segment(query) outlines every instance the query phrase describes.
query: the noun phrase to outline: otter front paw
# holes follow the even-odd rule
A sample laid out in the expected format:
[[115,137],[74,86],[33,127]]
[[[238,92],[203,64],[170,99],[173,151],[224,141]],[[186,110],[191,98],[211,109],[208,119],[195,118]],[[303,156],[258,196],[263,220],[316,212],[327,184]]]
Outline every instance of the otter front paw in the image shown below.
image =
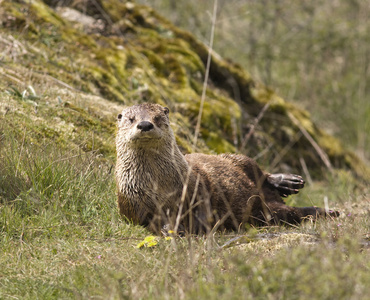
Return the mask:
[[277,189],[280,195],[280,196],[285,197],[292,194],[296,194],[300,191],[298,190],[304,187],[305,182],[301,176],[292,174],[287,174],[279,173],[277,174],[269,174],[267,177],[267,181]]

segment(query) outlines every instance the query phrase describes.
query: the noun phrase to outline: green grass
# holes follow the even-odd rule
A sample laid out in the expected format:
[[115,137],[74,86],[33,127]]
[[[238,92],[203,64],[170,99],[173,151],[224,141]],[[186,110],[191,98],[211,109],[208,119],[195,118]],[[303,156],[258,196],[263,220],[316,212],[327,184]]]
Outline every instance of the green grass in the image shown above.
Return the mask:
[[[367,299],[370,292],[370,202],[368,186],[350,172],[341,170],[324,171],[326,180],[307,185],[299,194],[288,199],[288,204],[297,206],[324,205],[326,198],[330,207],[342,212],[341,218],[324,220],[295,227],[246,228],[244,233],[217,233],[211,236],[191,236],[169,240],[159,237],[156,247],[135,247],[150,233],[145,228],[126,223],[118,214],[114,178],[114,116],[124,105],[99,96],[89,78],[80,78],[80,64],[66,64],[72,68],[44,68],[46,57],[54,57],[59,64],[63,63],[63,54],[76,58],[70,50],[75,48],[73,43],[66,48],[58,46],[59,36],[50,36],[58,27],[50,27],[51,32],[43,31],[29,42],[22,33],[26,23],[33,35],[42,23],[34,25],[28,15],[19,13],[19,27],[5,28],[0,42],[4,47],[0,61],[1,72],[0,89],[0,299],[258,299]],[[277,87],[284,97],[311,104],[311,99],[319,99],[309,107],[316,120],[334,125],[334,131],[351,148],[368,158],[368,97],[363,83],[365,76],[355,76],[364,56],[356,55],[356,50],[366,51],[365,38],[363,47],[342,47],[353,41],[362,42],[350,34],[345,42],[346,27],[330,27],[345,11],[335,9],[328,20],[319,8],[302,12],[299,7],[288,5],[289,13],[298,11],[297,17],[288,19],[296,27],[309,16],[322,31],[312,31],[315,45],[326,45],[340,55],[349,50],[344,58],[348,63],[342,70],[321,68],[321,55],[308,57],[304,50],[311,42],[308,29],[302,30],[299,43],[290,39],[289,51],[280,51],[283,40],[279,38],[291,27],[278,27],[272,47],[265,43],[274,34],[262,25],[266,16],[280,21],[275,7],[255,3],[249,7],[246,22],[234,23],[234,9],[238,8],[243,16],[243,2],[233,1],[230,6],[219,0],[222,8],[220,17],[227,17],[216,30],[216,52],[236,58],[267,83]],[[206,5],[203,1],[177,2],[177,9],[184,12],[184,19],[195,27],[190,30],[208,41],[209,22],[199,22],[208,8],[196,8],[195,4]],[[173,111],[177,131],[181,131],[184,145],[191,135],[191,122],[181,116],[184,111]],[[357,20],[350,31],[359,35],[366,32],[368,22],[361,23],[362,13],[357,19],[350,15],[346,18]],[[249,40],[241,38],[241,33],[248,35],[264,33],[254,44],[248,44]],[[181,8],[185,4],[202,14],[193,14],[194,23],[185,14],[190,10]],[[59,84],[50,75],[86,93]],[[304,73],[309,64],[318,72]],[[353,101],[354,106],[345,105],[346,98]],[[249,49],[248,55],[240,54],[240,49]],[[26,56],[19,51],[23,47],[29,52]],[[193,98],[179,90],[183,98]],[[232,38],[231,32],[237,33],[239,38]],[[62,49],[56,54],[47,50]],[[253,17],[258,20],[248,27]],[[242,46],[233,43],[247,42]],[[154,83],[150,88],[159,89]],[[361,112],[357,119],[356,110]]]
[[[79,149],[59,150],[51,144],[34,145],[26,139],[17,138],[17,133],[3,122],[0,146],[0,298],[5,299],[159,299],[207,299],[211,298],[256,299],[365,299],[370,291],[370,268],[368,200],[358,193],[353,194],[355,187],[348,180],[346,185],[340,176],[333,176],[333,182],[322,186],[316,184],[307,188],[308,192],[288,201],[303,205],[304,201],[319,204],[325,195],[332,199],[331,203],[345,214],[339,219],[308,223],[296,228],[279,227],[251,229],[239,240],[232,242],[233,238],[239,236],[235,233],[218,233],[212,236],[178,238],[168,241],[160,237],[157,247],[136,249],[137,244],[151,233],[141,227],[125,223],[117,214],[114,180],[110,161],[103,159],[94,152],[83,153]],[[319,199],[308,199],[308,193]]]

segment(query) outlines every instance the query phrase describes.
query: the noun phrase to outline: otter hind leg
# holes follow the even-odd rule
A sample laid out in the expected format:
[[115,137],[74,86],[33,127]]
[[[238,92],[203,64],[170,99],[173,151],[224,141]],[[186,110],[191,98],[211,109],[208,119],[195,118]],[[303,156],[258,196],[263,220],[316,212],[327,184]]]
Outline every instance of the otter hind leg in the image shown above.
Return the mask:
[[305,182],[301,176],[292,174],[287,174],[279,173],[277,174],[268,174],[266,178],[267,182],[270,184],[279,192],[280,196],[285,197],[292,194],[297,194],[300,188],[301,190],[304,186]]
[[268,205],[273,218],[276,224],[282,223],[289,224],[298,224],[303,221],[311,219],[311,220],[315,220],[322,217],[338,217],[340,212],[334,211],[330,211],[326,212],[325,209],[317,207],[290,207],[284,204],[278,203],[273,203]]
[[330,210],[328,211],[322,208],[313,206],[315,207],[293,207],[296,209],[301,210],[301,212],[303,215],[302,219],[303,218],[313,216],[314,218],[323,217],[339,217],[340,213],[337,211]]

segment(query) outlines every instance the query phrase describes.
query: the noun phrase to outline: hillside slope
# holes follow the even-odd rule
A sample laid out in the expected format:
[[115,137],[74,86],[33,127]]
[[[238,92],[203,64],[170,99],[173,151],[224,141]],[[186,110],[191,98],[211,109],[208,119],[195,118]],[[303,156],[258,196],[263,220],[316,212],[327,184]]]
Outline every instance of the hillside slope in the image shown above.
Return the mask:
[[362,177],[367,175],[367,170],[355,155],[343,149],[340,142],[315,126],[308,113],[286,102],[272,91],[252,79],[246,71],[234,63],[225,60],[213,53],[208,86],[201,126],[201,136],[195,148],[192,144],[200,102],[208,48],[190,34],[175,27],[150,8],[130,2],[123,3],[118,0],[78,2],[74,5],[63,2],[66,6],[57,6],[58,1],[3,1],[0,5],[1,30],[0,37],[1,54],[0,63],[0,103],[2,127],[12,127],[17,137],[26,139],[34,143],[51,140],[64,149],[74,145],[86,151],[97,150],[107,157],[114,157],[115,114],[125,106],[146,101],[158,102],[171,108],[173,126],[179,143],[185,152],[197,151],[208,152],[240,152],[254,157],[271,171],[282,170],[301,173],[305,172],[315,178],[333,168],[349,168]]
[[[201,128],[201,135],[195,148],[193,144],[208,49],[189,33],[179,30],[148,8],[120,0],[80,1],[0,0],[0,299],[286,299],[367,299],[370,293],[369,272],[370,267],[369,206],[369,191],[362,188],[359,178],[367,176],[365,168],[354,155],[343,150],[339,141],[327,135],[313,124],[307,112],[297,109],[251,78],[246,71],[214,54]],[[118,213],[114,179],[116,115],[125,106],[146,101],[154,101],[170,107],[173,128],[183,151],[222,152],[240,152],[256,156],[259,163],[271,170],[286,170],[310,175],[315,179],[327,174],[327,179],[307,186],[298,195],[287,200],[289,204],[299,206],[326,205],[341,212],[340,218],[328,218],[295,226],[245,227],[239,232],[216,232],[209,235],[178,237],[169,240],[158,236],[149,236],[148,229],[128,222]],[[67,7],[54,7],[52,3],[65,3]]]

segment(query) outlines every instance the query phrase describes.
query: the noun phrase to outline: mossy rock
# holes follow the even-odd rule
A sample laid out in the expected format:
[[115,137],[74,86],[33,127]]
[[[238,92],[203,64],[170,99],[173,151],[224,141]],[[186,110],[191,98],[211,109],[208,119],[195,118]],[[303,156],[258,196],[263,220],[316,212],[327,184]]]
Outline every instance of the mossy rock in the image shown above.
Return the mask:
[[[248,154],[271,171],[283,170],[302,174],[302,161],[306,164],[312,176],[319,178],[331,168],[346,168],[363,178],[369,176],[369,171],[354,154],[344,149],[339,141],[321,130],[313,123],[308,113],[285,101],[272,90],[257,82],[241,67],[212,53],[210,76],[205,98],[200,135],[197,145],[193,145],[195,127],[200,107],[206,63],[209,49],[190,33],[177,28],[150,8],[130,2],[114,0],[100,1],[48,1],[35,0],[11,2],[5,1],[0,2],[1,34],[4,45],[14,45],[12,54],[7,53],[2,59],[0,78],[0,88],[4,91],[13,86],[21,92],[29,85],[42,91],[38,104],[44,107],[35,113],[21,101],[16,103],[17,108],[12,113],[18,121],[21,115],[28,115],[23,123],[33,138],[54,139],[66,148],[70,142],[85,150],[98,149],[108,157],[114,157],[115,114],[125,106],[148,101],[170,106],[174,125],[177,140],[184,152],[199,151],[209,153],[236,152]],[[73,129],[73,139],[64,131],[49,125],[56,116]],[[63,99],[63,105],[57,105],[56,98],[66,90],[75,95],[70,99]],[[37,127],[33,126],[31,120],[36,115],[43,120]],[[101,118],[99,109],[105,110],[105,115]]]

